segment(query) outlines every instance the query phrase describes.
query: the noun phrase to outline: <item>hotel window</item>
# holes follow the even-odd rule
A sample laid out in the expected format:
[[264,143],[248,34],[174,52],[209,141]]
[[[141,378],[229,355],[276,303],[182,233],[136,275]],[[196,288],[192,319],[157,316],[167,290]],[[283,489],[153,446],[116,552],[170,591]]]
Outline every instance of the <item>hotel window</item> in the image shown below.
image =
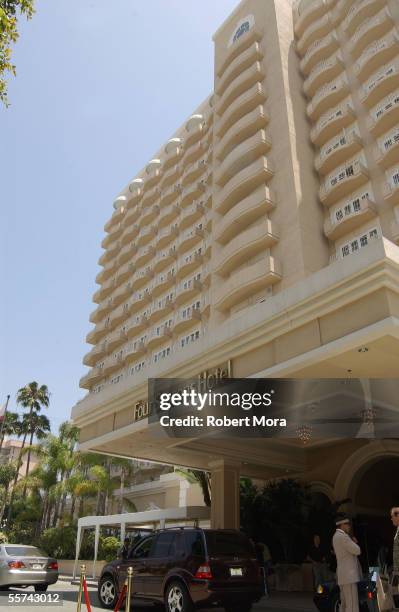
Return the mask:
[[169,356],[171,352],[171,348],[169,347],[166,348],[154,354],[154,363],[156,363],[161,360]]
[[196,330],[196,331],[182,338],[181,339],[181,347],[183,347],[193,342],[194,342],[200,338],[200,334],[199,330]]

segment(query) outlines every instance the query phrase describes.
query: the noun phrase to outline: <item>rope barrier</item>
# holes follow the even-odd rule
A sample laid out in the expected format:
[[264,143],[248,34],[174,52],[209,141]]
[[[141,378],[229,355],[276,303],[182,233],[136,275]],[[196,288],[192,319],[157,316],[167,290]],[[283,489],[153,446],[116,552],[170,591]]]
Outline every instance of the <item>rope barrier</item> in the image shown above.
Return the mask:
[[114,609],[114,612],[119,612],[119,611],[121,608],[123,601],[124,601],[127,589],[127,580],[126,580],[124,585],[123,588],[120,593]]
[[83,563],[80,569],[80,575],[79,588],[77,604],[77,612],[81,612],[82,602],[82,595],[84,595],[84,601],[86,605],[88,612],[91,612],[91,608],[89,596],[87,587],[86,574],[86,567]]
[[131,602],[132,588],[131,590],[132,584],[133,572],[133,568],[130,566],[127,570],[127,589],[126,608],[126,612],[130,612],[131,608]]

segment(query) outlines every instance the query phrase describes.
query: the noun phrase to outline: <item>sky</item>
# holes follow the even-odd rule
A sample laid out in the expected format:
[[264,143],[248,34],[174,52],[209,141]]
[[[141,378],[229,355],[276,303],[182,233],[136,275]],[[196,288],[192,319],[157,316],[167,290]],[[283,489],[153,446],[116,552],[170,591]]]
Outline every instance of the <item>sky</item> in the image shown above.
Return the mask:
[[203,100],[211,93],[213,85],[213,33],[238,4],[237,0],[59,0],[36,0],[36,13],[31,21],[19,20],[20,37],[14,49],[13,60],[17,67],[17,77],[9,81],[10,108],[0,107],[0,178],[1,276],[2,280],[0,356],[0,405],[10,393],[9,410],[16,409],[15,396],[19,388],[34,380],[49,387],[51,398],[48,413],[54,432],[70,415],[71,408],[86,392],[79,387],[79,380],[86,369],[82,364],[83,355],[91,348],[85,343],[85,336],[92,327],[88,317],[95,306],[92,301],[104,233],[103,226],[111,215],[114,198]]

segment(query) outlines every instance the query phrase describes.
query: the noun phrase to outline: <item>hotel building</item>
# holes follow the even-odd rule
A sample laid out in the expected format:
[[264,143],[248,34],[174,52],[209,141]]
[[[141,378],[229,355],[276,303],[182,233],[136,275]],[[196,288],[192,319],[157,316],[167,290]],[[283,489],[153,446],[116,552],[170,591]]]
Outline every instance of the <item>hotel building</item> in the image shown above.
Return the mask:
[[239,525],[238,483],[240,475],[263,479],[289,475],[305,479],[316,493],[332,498],[350,497],[363,513],[378,514],[390,501],[389,494],[372,496],[364,483],[365,474],[376,479],[399,463],[399,443],[393,440],[310,441],[305,448],[299,440],[176,439],[157,436],[157,426],[147,422],[147,379],[153,377],[218,376],[222,372],[238,377],[346,378],[397,377],[399,359],[399,3],[395,0],[243,0],[214,35],[214,90],[114,200],[114,211],[106,226],[91,322],[95,325],[86,338],[92,346],[83,361],[90,368],[79,384],[89,392],[73,409],[73,419],[81,429],[81,448],[212,471],[212,522],[218,527]]

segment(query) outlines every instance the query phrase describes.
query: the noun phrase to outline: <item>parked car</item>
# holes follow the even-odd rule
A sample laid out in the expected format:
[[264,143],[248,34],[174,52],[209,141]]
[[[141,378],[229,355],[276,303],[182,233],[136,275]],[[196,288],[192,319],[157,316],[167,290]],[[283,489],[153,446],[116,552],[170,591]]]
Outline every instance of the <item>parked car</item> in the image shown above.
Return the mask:
[[5,544],[0,544],[0,589],[5,590],[11,586],[25,587],[34,585],[35,591],[40,592],[46,591],[49,585],[57,582],[59,574],[57,560],[49,556],[37,547],[27,545]]
[[133,568],[132,590],[134,597],[157,604],[163,604],[167,612],[191,612],[196,609],[217,605],[224,608],[228,612],[250,612],[253,603],[260,600],[264,593],[264,583],[253,545],[248,538],[239,531],[231,530],[208,530],[197,528],[174,528],[157,531],[140,541],[125,558],[114,560],[103,568],[98,587],[99,600],[104,608],[113,609],[124,584],[129,566]]
[[[335,581],[330,581],[319,586],[317,592],[314,597],[314,602],[317,608],[321,612],[338,612],[341,610],[340,595],[339,587]],[[376,587],[376,582],[369,580],[364,580],[358,583],[359,605],[360,612],[377,612],[378,610]]]

